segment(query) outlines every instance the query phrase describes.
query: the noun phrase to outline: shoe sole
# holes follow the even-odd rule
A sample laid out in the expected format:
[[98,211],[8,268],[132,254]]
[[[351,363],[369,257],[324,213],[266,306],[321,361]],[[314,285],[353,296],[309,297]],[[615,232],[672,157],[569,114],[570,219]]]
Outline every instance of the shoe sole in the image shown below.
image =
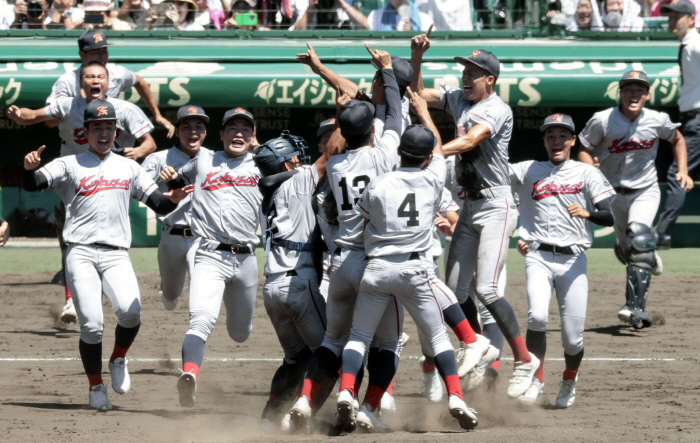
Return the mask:
[[338,432],[343,433],[351,433],[355,431],[357,426],[353,405],[348,403],[343,402],[337,405],[337,415],[338,413],[337,422],[335,428]]
[[291,425],[290,430],[295,433],[299,433],[302,432],[306,434],[310,434],[310,419],[305,416],[302,412],[294,410],[290,411],[290,423]]
[[630,320],[631,312],[624,313],[622,312],[618,312],[618,319],[626,323],[630,323]]
[[104,412],[111,411],[112,409],[112,405],[110,404],[108,405],[103,405],[97,408],[94,409],[99,412]]
[[179,394],[179,402],[181,407],[193,407],[195,403],[195,394],[196,384],[195,379],[192,375],[188,374],[184,374],[178,379],[177,386]]
[[478,420],[469,416],[465,411],[460,408],[455,409],[451,409],[450,412],[451,416],[457,419],[461,428],[467,430],[467,431],[475,429],[478,425]]

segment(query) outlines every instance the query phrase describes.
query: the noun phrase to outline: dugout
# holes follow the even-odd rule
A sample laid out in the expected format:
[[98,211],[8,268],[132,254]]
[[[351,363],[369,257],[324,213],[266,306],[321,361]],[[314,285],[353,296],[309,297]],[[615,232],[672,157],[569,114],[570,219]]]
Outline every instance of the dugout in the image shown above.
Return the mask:
[[[393,55],[410,58],[409,38],[416,33],[390,33],[350,31],[286,31],[108,32],[111,62],[123,64],[147,80],[165,117],[172,121],[177,107],[193,102],[205,108],[211,117],[206,147],[219,149],[218,125],[226,109],[238,106],[249,108],[255,114],[260,142],[277,136],[285,128],[305,138],[317,156],[315,131],[319,123],[334,113],[334,92],[307,67],[296,61],[296,54],[307,50],[305,44],[310,41],[324,64],[369,91],[374,72],[364,45],[387,50]],[[565,35],[540,37],[529,32],[485,31],[465,33],[432,33],[432,48],[425,54],[423,72],[425,86],[432,87],[442,82],[460,87],[461,69],[452,58],[482,47],[496,54],[503,63],[496,91],[513,108],[515,124],[510,146],[511,161],[546,158],[539,127],[545,116],[558,111],[572,115],[579,130],[595,111],[616,105],[619,96],[617,82],[623,72],[632,69],[647,71],[651,82],[651,98],[647,106],[669,113],[674,121],[678,121],[677,100],[679,69],[676,62],[678,43],[670,34],[616,35],[589,32],[584,39]],[[0,135],[5,155],[0,159],[0,214],[14,222],[13,235],[47,235],[37,229],[30,230],[22,217],[50,218],[48,211],[58,200],[53,192],[32,194],[21,191],[22,156],[46,143],[45,161],[58,156],[60,142],[56,131],[42,124],[29,127],[18,125],[4,115],[9,105],[34,108],[42,107],[54,81],[63,73],[80,66],[76,41],[81,31],[1,31],[0,37]],[[700,192],[694,191],[688,198],[674,238],[674,246],[700,247]],[[152,212],[134,202],[132,209],[133,246],[155,246],[160,232]],[[673,156],[669,145],[663,141],[656,161],[662,181]],[[441,111],[432,113],[446,141],[453,137],[452,118]],[[611,247],[614,236],[612,228],[597,228],[594,247]],[[172,146],[161,126],[152,133],[161,150]],[[123,98],[145,107],[133,89],[124,93]]]

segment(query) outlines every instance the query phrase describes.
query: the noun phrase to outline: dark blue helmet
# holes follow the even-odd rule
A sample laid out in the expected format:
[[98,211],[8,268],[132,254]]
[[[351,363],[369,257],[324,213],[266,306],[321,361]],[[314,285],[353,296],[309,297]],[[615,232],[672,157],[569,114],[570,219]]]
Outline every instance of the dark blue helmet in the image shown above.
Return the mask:
[[303,138],[291,134],[286,129],[279,137],[268,141],[257,148],[254,157],[254,161],[264,178],[265,177],[276,174],[280,172],[284,163],[295,157],[299,157],[301,164],[306,165],[310,164],[310,158],[305,152],[309,148],[306,142]]

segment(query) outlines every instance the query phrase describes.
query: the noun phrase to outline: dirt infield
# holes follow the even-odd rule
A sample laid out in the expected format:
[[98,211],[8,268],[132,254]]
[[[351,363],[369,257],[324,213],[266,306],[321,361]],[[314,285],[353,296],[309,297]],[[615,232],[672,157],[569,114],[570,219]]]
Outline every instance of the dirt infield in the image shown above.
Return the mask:
[[[141,442],[298,441],[327,439],[326,435],[293,436],[265,434],[258,429],[259,417],[266,400],[270,380],[279,363],[259,359],[281,359],[281,351],[259,296],[252,337],[244,344],[235,344],[227,335],[223,310],[204,357],[217,360],[203,362],[196,408],[188,410],[179,407],[175,385],[179,364],[180,347],[188,322],[186,296],[174,312],[164,311],[158,295],[158,276],[151,274],[138,275],[144,308],[141,332],[131,351],[132,392],[120,397],[109,388],[114,411],[100,414],[87,409],[87,381],[77,354],[77,326],[61,327],[54,319],[62,304],[62,287],[49,284],[53,273],[29,275],[2,275],[0,294],[2,302],[0,348],[4,376],[0,378],[0,421],[5,441],[100,441]],[[585,338],[586,359],[581,368],[576,405],[567,411],[553,408],[563,361],[548,360],[545,367],[545,403],[540,407],[525,411],[506,398],[505,389],[512,370],[512,360],[502,363],[503,378],[495,393],[480,392],[466,397],[467,403],[479,412],[479,430],[464,436],[446,414],[446,404],[429,404],[423,396],[422,378],[416,359],[420,353],[414,323],[407,318],[406,332],[411,336],[395,381],[398,415],[385,419],[396,431],[388,435],[359,435],[341,438],[356,441],[442,441],[446,440],[536,442],[563,441],[599,442],[622,441],[700,441],[700,394],[698,282],[698,276],[672,275],[653,279],[649,311],[658,325],[639,333],[619,323],[615,315],[622,301],[623,275],[591,275],[589,307]],[[524,274],[510,274],[507,293],[524,330],[526,315]],[[551,304],[548,358],[562,359],[557,306]],[[115,318],[105,299],[105,358],[109,356],[114,337]],[[331,400],[319,416],[321,430],[334,420]],[[258,361],[220,361],[224,358],[254,359]],[[632,358],[672,360],[618,361]],[[7,359],[44,359],[39,361],[11,361]],[[74,358],[74,360],[46,361],[46,359]]]

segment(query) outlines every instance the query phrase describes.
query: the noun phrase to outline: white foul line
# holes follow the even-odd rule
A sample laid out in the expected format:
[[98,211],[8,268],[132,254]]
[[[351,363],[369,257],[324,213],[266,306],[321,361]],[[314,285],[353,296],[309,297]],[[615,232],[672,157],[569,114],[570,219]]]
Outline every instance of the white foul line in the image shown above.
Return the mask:
[[[623,358],[601,357],[599,358],[584,358],[583,361],[616,362],[632,362],[657,361],[666,362],[689,361],[698,362],[699,358]],[[0,362],[46,362],[69,361],[80,361],[80,357],[64,357],[62,358],[0,358]],[[204,362],[280,362],[283,358],[205,358]],[[183,361],[179,358],[129,358],[129,362],[178,362]],[[564,358],[547,358],[548,361],[564,361]],[[419,359],[419,356],[404,356],[403,359]],[[513,357],[501,359],[504,361],[513,361]],[[108,361],[108,359],[103,359],[103,361]]]

